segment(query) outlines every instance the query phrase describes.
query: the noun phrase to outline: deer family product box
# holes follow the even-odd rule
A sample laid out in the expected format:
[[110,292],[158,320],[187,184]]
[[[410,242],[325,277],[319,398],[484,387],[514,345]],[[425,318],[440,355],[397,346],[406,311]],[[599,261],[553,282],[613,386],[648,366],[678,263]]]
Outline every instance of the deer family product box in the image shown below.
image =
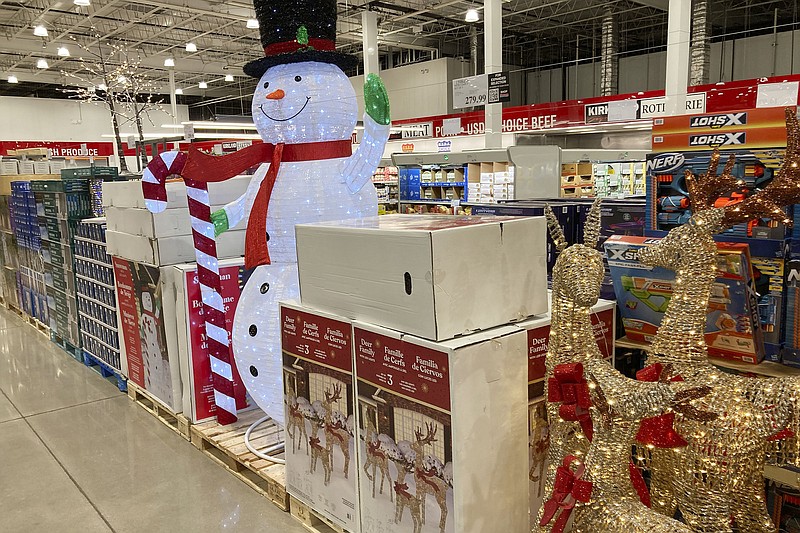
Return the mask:
[[[550,313],[521,322],[517,326],[525,331],[527,336],[528,380],[529,493],[531,527],[538,522],[537,516],[540,508],[547,496],[544,494],[547,469],[547,453],[549,446],[549,425],[547,421],[545,390],[546,358],[550,334],[551,318]],[[602,355],[613,365],[616,309],[616,305],[614,301],[599,300],[592,309],[591,323],[594,336]]]
[[[705,337],[709,355],[755,364],[763,361],[765,353],[762,328],[758,310],[748,244],[717,242],[717,277],[712,287],[708,305]],[[660,239],[654,238],[613,236],[605,242],[605,248],[623,323],[627,337],[633,340],[651,342],[655,335],[672,297],[675,283],[675,272],[659,267],[654,268],[641,264],[638,259],[638,249],[659,243]]]
[[352,329],[350,321],[294,303],[283,302],[280,309],[286,404],[286,487],[290,494],[347,531],[354,532],[359,531],[357,486],[359,474],[354,435],[354,402]]
[[526,333],[516,326],[504,326],[439,343],[356,321],[353,328],[357,396],[361,526],[363,533],[406,533],[519,532],[528,530],[528,464],[525,407],[527,400],[525,367]]
[[527,218],[470,216],[459,217],[389,215],[362,219],[296,226],[300,289],[302,300],[306,305],[342,316],[377,324],[431,340],[442,340],[494,327],[546,312],[546,223],[544,217]]

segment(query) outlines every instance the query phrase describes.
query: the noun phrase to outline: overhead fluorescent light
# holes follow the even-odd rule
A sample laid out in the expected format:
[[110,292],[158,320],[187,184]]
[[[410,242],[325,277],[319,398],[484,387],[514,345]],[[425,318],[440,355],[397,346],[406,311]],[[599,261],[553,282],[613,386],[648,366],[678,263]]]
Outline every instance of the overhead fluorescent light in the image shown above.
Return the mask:
[[234,76],[231,74],[227,74],[224,79],[227,82],[233,82],[234,80]]
[[197,130],[209,129],[210,130],[221,130],[225,129],[230,130],[256,130],[257,128],[253,122],[244,122],[240,123],[236,122],[195,121],[189,121],[187,122],[183,122],[179,125],[171,124],[162,124],[162,128],[174,128],[181,129],[186,125],[192,125]]
[[17,77],[13,75],[9,75],[7,79],[8,83],[15,84],[19,83],[18,82],[18,78]]
[[45,69],[49,68],[48,62],[44,59],[39,59],[37,62],[37,68],[41,69]]
[[199,81],[198,87],[201,89],[207,89],[208,86],[207,82],[203,81],[201,81],[200,83]]
[[170,57],[166,57],[164,61],[164,66],[167,67],[173,67],[175,66],[175,62],[174,58]]
[[57,55],[60,57],[70,57],[70,52],[68,48],[64,46],[58,48]]
[[228,139],[251,139],[256,140],[262,137],[258,134],[234,134],[236,133],[229,134],[207,133],[199,133],[195,132],[195,138],[200,139],[221,139],[219,140]]
[[175,94],[177,95],[181,95],[183,94],[183,90],[180,88],[176,88],[175,90]]
[[84,7],[89,6],[91,5],[91,1],[89,0],[74,0],[74,5]]
[[188,42],[186,45],[185,50],[188,52],[197,52],[198,49],[197,48],[196,44],[193,42]]
[[35,36],[42,37],[47,37],[49,34],[47,28],[43,25],[37,25],[36,27],[35,25],[33,32]]
[[473,8],[469,8],[466,12],[464,21],[472,23],[474,22],[478,22],[480,19],[479,13],[477,9]]
[[246,27],[249,29],[257,29],[259,28],[259,24],[258,20],[254,19],[248,19],[246,23]]
[[102,91],[106,91],[107,89],[107,87],[105,83],[100,83],[97,87],[98,90]]
[[116,81],[119,83],[124,84],[128,81],[127,78],[123,75],[119,75]]

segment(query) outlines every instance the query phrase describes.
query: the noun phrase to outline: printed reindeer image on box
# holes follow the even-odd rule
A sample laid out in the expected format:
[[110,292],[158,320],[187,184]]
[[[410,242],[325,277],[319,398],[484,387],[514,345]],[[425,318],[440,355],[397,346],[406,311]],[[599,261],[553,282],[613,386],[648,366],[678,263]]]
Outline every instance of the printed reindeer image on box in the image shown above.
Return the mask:
[[[361,521],[363,533],[444,533],[488,531],[493,518],[492,505],[480,505],[476,502],[489,494],[512,506],[516,496],[517,513],[505,512],[507,522],[525,528],[527,502],[524,411],[521,402],[508,410],[518,412],[519,418],[510,424],[499,415],[499,424],[507,430],[510,468],[517,468],[517,474],[506,477],[505,466],[486,476],[481,467],[492,468],[495,453],[503,454],[503,444],[491,452],[482,441],[484,430],[497,435],[480,421],[493,419],[491,408],[483,409],[484,401],[494,407],[515,393],[524,400],[524,379],[507,381],[502,393],[470,386],[470,379],[479,378],[485,370],[477,362],[483,349],[484,365],[492,365],[492,347],[503,353],[493,364],[501,364],[517,355],[521,364],[524,350],[522,333],[514,328],[499,334],[500,338],[448,341],[439,343],[411,337],[383,328],[356,323],[354,330],[359,446]],[[472,521],[470,516],[480,506],[485,512],[484,523]],[[482,466],[477,458],[487,453],[493,456]],[[477,398],[466,400],[467,390],[473,390]],[[501,484],[506,488],[495,495],[492,488]],[[491,384],[500,387],[505,381],[500,377]],[[507,499],[504,492],[516,490],[515,496]],[[469,488],[479,480],[482,489]],[[460,427],[461,439],[457,441],[456,427]]]
[[354,430],[351,323],[296,305],[281,303],[281,312],[284,384],[286,412],[286,459],[287,489],[289,493],[332,521],[350,531],[357,531],[358,518],[356,485],[358,476],[356,469]]

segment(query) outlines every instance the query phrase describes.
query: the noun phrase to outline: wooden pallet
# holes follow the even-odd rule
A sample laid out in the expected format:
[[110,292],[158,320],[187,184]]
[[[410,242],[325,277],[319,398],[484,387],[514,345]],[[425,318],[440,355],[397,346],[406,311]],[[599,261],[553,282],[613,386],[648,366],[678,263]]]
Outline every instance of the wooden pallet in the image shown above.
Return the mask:
[[157,400],[147,391],[129,380],[127,383],[127,391],[129,398],[154,416],[168,427],[180,435],[187,440],[190,440],[190,424],[187,418],[181,414],[175,413],[166,407]]
[[25,314],[19,307],[12,303],[8,302],[6,304],[6,308],[10,311],[16,314],[20,317],[22,318],[26,315]]
[[83,349],[82,353],[85,366],[95,369],[102,377],[107,379],[113,377],[116,381],[116,385],[121,392],[127,392],[127,378],[123,376],[120,372],[100,359]]
[[30,315],[24,314],[23,317],[26,321],[40,333],[44,335],[49,338],[50,336],[50,328],[42,322],[36,318]]
[[314,533],[349,533],[347,530],[335,524],[299,500],[290,496],[290,513],[296,519],[308,530]]
[[[240,413],[238,422],[223,427],[215,421],[191,425],[191,440],[193,444],[216,462],[222,465],[242,481],[261,494],[284,511],[289,511],[289,499],[286,488],[285,466],[258,457],[248,450],[244,442],[245,431],[264,414],[259,410]],[[267,421],[259,426],[251,435],[251,445],[258,449],[263,449],[282,441],[282,433],[273,421]],[[282,453],[275,457],[284,458]]]

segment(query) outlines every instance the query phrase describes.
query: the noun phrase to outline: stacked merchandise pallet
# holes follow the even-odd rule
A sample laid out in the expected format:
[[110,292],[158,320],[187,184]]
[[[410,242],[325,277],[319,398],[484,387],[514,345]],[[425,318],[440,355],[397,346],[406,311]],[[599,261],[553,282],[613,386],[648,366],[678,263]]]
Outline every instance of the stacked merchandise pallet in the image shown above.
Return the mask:
[[12,229],[11,212],[11,195],[0,195],[0,296],[2,296],[2,303],[9,307],[20,308],[19,300],[17,296],[17,291],[16,274],[18,270],[18,254],[16,242]]
[[379,214],[388,214],[397,213],[399,198],[399,184],[398,171],[397,167],[391,166],[378,167],[373,175],[372,180],[378,194]]
[[592,163],[584,162],[586,163],[570,163],[562,164],[561,191],[561,196],[565,198],[572,198],[593,197],[595,194],[593,170]]
[[11,219],[14,236],[16,240],[18,255],[18,269],[16,276],[17,298],[19,302],[21,311],[45,324],[49,323],[49,312],[48,308],[40,232],[38,222],[36,201],[29,181],[14,181],[12,185]]
[[80,221],[74,240],[74,262],[81,347],[85,363],[96,362],[106,366],[119,377],[127,374],[120,352],[116,301],[112,260],[106,249],[106,228],[105,219],[97,218]]
[[42,246],[42,254],[45,264],[44,270],[47,283],[47,301],[50,313],[51,339],[78,360],[82,360],[78,323],[78,317],[73,260],[73,240],[79,219],[91,217],[88,181],[84,179],[72,179],[33,182],[32,188],[36,195],[36,202]]

